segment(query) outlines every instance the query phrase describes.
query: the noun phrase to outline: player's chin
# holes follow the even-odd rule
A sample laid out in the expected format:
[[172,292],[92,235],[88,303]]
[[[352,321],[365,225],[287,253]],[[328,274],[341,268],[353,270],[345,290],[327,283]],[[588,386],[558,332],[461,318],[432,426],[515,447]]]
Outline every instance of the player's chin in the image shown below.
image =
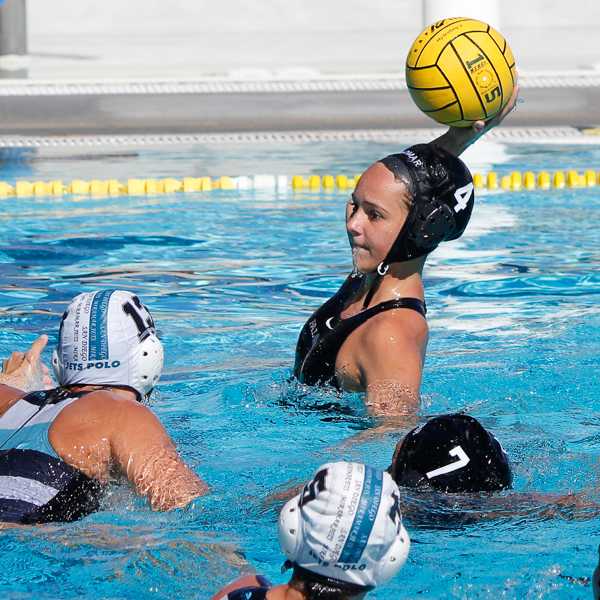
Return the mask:
[[359,260],[355,261],[355,268],[360,272],[365,274],[372,273],[376,272],[379,263],[374,261],[372,260]]

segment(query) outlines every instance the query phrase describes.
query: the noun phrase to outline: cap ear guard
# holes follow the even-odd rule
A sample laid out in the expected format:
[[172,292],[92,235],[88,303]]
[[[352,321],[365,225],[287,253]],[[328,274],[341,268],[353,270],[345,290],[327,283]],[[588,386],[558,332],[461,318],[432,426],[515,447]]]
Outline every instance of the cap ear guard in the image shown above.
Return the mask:
[[390,262],[402,262],[423,256],[431,252],[442,242],[456,239],[461,236],[469,221],[474,203],[474,190],[471,173],[461,160],[440,148],[429,144],[420,144],[411,147],[400,153],[388,156],[380,161],[392,172],[397,180],[406,182],[412,198],[412,203],[406,220],[383,262],[379,266],[383,271]]
[[408,533],[401,522],[398,536],[386,554],[378,561],[375,573],[375,577],[381,585],[395,576],[402,568],[406,562],[410,551],[410,538]]
[[296,562],[297,556],[302,543],[303,533],[301,530],[300,511],[299,502],[301,495],[299,494],[288,501],[280,512],[278,532],[280,545],[285,555],[292,563]]
[[415,247],[419,247],[423,251],[433,251],[441,241],[446,241],[446,236],[448,231],[453,231],[456,227],[456,221],[451,209],[447,204],[440,204],[437,200],[433,200],[424,204],[417,206],[411,224],[406,233],[407,237]]
[[132,386],[144,397],[148,396],[159,380],[162,371],[164,359],[164,352],[162,344],[158,338],[154,335],[150,335],[138,345],[135,351],[136,356],[134,360],[136,367],[136,371],[133,376]]
[[54,348],[52,352],[52,365],[55,377],[60,386],[63,378],[63,366],[56,348]]

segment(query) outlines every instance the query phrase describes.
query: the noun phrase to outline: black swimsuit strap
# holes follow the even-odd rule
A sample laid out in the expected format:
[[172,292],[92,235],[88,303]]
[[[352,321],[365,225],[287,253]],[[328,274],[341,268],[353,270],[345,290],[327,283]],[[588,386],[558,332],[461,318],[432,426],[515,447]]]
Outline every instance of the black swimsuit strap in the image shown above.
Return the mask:
[[29,403],[40,407],[40,409],[47,405],[57,404],[65,400],[73,398],[79,398],[91,392],[87,391],[71,392],[68,388],[60,387],[47,390],[33,391],[21,398]]
[[386,301],[379,303],[352,316],[344,319],[333,319],[334,322],[328,326],[331,330],[340,325],[346,324],[353,330],[373,316],[381,312],[402,308],[411,309],[426,317],[427,309],[424,301],[413,297],[406,297]]
[[383,310],[388,310],[394,308],[406,308],[414,310],[426,318],[427,310],[425,302],[417,298],[411,297],[404,297],[406,298],[401,298],[383,302],[375,306],[381,306]]
[[337,293],[315,312],[303,327],[297,344],[294,374],[301,382],[310,385],[332,382],[335,386],[335,363],[338,352],[350,334],[370,318],[384,311],[403,308],[413,310],[425,318],[426,308],[424,301],[418,298],[408,297],[388,300],[362,310],[349,318],[339,318],[351,298],[355,298],[364,276],[352,274],[346,280]]

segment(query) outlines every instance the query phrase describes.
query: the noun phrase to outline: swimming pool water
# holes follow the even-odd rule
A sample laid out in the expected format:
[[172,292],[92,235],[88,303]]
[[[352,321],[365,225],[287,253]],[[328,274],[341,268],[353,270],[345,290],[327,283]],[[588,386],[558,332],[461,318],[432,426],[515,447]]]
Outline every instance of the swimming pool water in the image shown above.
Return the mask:
[[[338,459],[361,460],[385,469],[399,433],[343,444],[374,426],[356,395],[306,389],[288,382],[298,333],[309,313],[334,292],[352,266],[343,224],[344,194],[281,193],[265,190],[163,196],[154,198],[3,200],[0,215],[0,356],[30,343],[39,332],[49,333],[54,344],[60,316],[68,300],[79,291],[115,287],[137,291],[152,310],[166,350],[166,368],[153,407],[190,465],[210,484],[213,492],[190,509],[168,514],[154,513],[124,485],[113,485],[101,511],[77,523],[0,531],[0,596],[10,598],[206,598],[250,566],[278,583],[283,581],[276,531],[277,505],[264,501],[270,492],[307,478],[321,462]],[[464,409],[483,421],[497,436],[511,457],[515,473],[514,494],[586,492],[600,505],[600,388],[598,379],[600,320],[600,188],[594,189],[481,195],[466,236],[431,255],[425,273],[431,337],[423,381],[423,416]],[[405,522],[413,543],[408,563],[392,582],[368,596],[377,600],[404,598],[591,598],[590,576],[597,561],[600,517],[593,509],[550,509],[545,499],[532,495],[526,509],[515,500],[511,509],[494,514],[494,502],[483,498],[464,511],[429,498],[406,496]],[[209,146],[175,151],[149,150],[123,156],[42,158],[30,153],[2,164],[0,179],[109,178],[270,173],[357,172],[378,157],[399,149],[382,144],[356,143],[279,146]],[[600,168],[600,147],[513,146],[495,169]]]

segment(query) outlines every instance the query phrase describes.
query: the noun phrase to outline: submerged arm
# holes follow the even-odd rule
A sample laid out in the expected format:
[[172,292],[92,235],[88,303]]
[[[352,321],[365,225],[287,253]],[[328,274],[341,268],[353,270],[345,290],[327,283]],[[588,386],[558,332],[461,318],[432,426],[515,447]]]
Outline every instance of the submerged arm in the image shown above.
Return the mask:
[[477,517],[482,520],[490,520],[509,517],[537,517],[543,519],[559,518],[565,520],[584,520],[596,518],[600,515],[600,504],[583,493],[572,493],[564,494],[533,492],[514,492],[507,495],[491,497],[485,505],[481,507]]
[[402,513],[412,527],[422,527],[428,529],[433,526],[438,527],[451,528],[480,522],[520,518],[525,521],[554,519],[569,520],[588,520],[596,518],[600,515],[600,504],[582,493],[560,494],[547,494],[532,492],[513,492],[501,494],[445,494],[441,492],[431,492],[410,490],[403,495]]
[[138,494],[146,496],[154,510],[169,510],[183,507],[208,491],[208,487],[181,459],[174,444],[155,415],[146,407],[136,402],[126,402],[121,408],[111,439],[111,452],[113,459],[132,484]]

